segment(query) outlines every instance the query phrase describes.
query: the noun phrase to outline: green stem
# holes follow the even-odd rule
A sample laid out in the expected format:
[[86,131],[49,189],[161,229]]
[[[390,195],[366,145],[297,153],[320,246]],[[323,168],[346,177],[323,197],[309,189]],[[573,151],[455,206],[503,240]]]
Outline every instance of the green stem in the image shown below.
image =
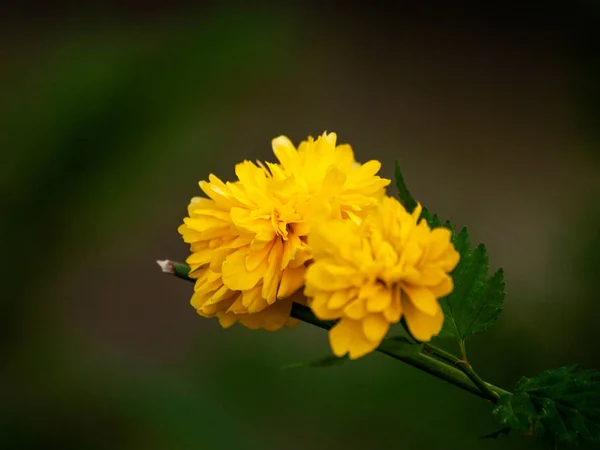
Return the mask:
[[[495,403],[497,399],[496,395],[487,393],[482,391],[460,370],[448,364],[442,362],[423,353],[413,354],[399,354],[393,350],[394,343],[384,340],[377,349],[377,351],[408,364],[478,396],[492,401]],[[317,318],[308,307],[295,303],[293,303],[291,315],[295,318],[318,327],[328,330],[336,324],[332,321],[323,321]]]
[[486,382],[477,374],[468,361],[459,359],[452,354],[442,349],[429,344],[425,344],[424,347],[426,351],[451,364],[459,367],[459,368],[486,396],[486,398],[492,399],[493,397],[497,401],[501,395],[507,394],[508,392],[492,385]]
[[[459,366],[461,370],[455,368],[460,361],[449,353],[427,344],[425,346],[426,351],[433,354],[436,358],[423,353],[413,354],[401,354],[396,351],[393,342],[384,340],[376,350],[432,375],[480,397],[496,403],[500,395],[509,393],[497,387],[487,384],[476,374],[468,363],[463,366]],[[335,321],[324,321],[317,318],[307,306],[293,303],[291,316],[302,321],[327,330],[335,325]],[[189,267],[185,264],[167,260],[158,262],[163,271],[183,279],[194,282],[195,280],[189,277]]]
[[459,346],[461,357],[461,358],[463,361],[468,362],[468,360],[466,350],[465,341],[462,339],[460,339],[459,342]]
[[[462,359],[460,360],[454,355],[442,349],[426,343],[424,345],[425,351],[458,368],[478,387],[480,391],[486,395],[486,398],[493,399],[494,403],[499,399],[500,395],[507,394],[508,392],[487,383],[477,374],[466,358],[466,349],[464,340],[460,340],[459,343]],[[419,343],[412,335],[404,320],[400,321],[409,336],[416,342]]]

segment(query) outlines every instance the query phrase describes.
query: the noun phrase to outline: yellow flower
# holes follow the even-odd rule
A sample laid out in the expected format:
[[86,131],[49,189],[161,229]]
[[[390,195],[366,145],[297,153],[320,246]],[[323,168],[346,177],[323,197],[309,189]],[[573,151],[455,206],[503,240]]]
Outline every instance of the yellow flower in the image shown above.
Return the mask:
[[313,255],[306,240],[314,224],[325,219],[350,219],[358,222],[385,196],[384,187],[390,182],[375,175],[381,165],[374,160],[363,165],[355,162],[351,148],[346,145],[336,146],[336,134],[324,134],[315,141],[311,137],[296,150],[286,137],[273,139],[273,149],[281,164],[254,164],[246,160],[235,167],[237,181],[224,183],[211,173],[208,182],[202,180],[199,185],[208,198],[194,197],[189,205],[188,214],[179,230],[185,242],[190,243],[191,255],[186,259],[191,268],[190,276],[196,278],[195,289],[191,302],[199,314],[208,317],[218,317],[222,326],[227,327],[238,321],[249,328],[273,330],[295,323],[290,318],[292,295],[304,284],[306,267]]
[[353,360],[375,350],[389,330],[391,324],[398,323],[403,315],[412,336],[421,341],[428,341],[441,330],[444,317],[438,299],[449,294],[454,287],[449,274],[459,262],[459,255],[450,241],[451,233],[447,228],[430,229],[425,220],[417,221],[422,211],[420,206],[410,215],[396,199],[387,197],[378,205],[377,209],[360,224],[344,221],[328,221],[315,227],[307,240],[315,260],[307,270],[305,294],[311,298],[310,306],[317,317],[326,320],[341,319],[329,332],[330,343],[334,354],[340,357],[348,353]]
[[281,136],[273,140],[272,144],[274,153],[280,162],[283,175],[294,179],[294,186],[306,194],[326,197],[333,218],[348,218],[358,223],[372,207],[381,201],[385,195],[384,188],[390,183],[390,179],[384,179],[374,175],[381,169],[381,162],[373,160],[361,165],[355,161],[353,151],[349,144],[336,145],[337,135],[333,133],[325,133],[315,141],[312,137],[300,144],[297,150],[286,136]]

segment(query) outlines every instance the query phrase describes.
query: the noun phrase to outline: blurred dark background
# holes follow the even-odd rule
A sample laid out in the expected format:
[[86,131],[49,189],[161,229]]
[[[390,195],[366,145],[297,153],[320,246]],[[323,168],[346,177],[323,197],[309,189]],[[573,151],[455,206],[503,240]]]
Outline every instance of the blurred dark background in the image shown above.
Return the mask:
[[231,180],[235,161],[272,158],[270,140],[285,133],[295,142],[328,129],[353,146],[359,160],[381,159],[385,176],[392,177],[393,160],[399,159],[414,194],[421,202],[459,226],[468,225],[474,242],[486,242],[493,268],[505,267],[508,293],[502,318],[490,331],[469,340],[470,359],[485,379],[510,390],[521,375],[532,376],[544,369],[578,362],[598,369],[600,301],[596,282],[600,264],[599,144],[600,140],[600,7],[596,1],[516,2],[282,3],[211,3],[191,5],[180,2],[10,2],[0,5],[0,237],[2,245],[0,339],[0,448],[5,449],[397,449],[460,449],[545,448],[535,440],[515,435],[495,441],[478,438],[498,428],[488,403],[378,354],[330,369],[279,370],[288,364],[329,354],[326,333],[306,325],[272,334],[235,327],[224,331],[215,322],[198,317],[189,305],[192,285],[159,273],[155,259],[185,259],[187,250],[176,231],[191,197],[200,193],[197,182],[212,173]]

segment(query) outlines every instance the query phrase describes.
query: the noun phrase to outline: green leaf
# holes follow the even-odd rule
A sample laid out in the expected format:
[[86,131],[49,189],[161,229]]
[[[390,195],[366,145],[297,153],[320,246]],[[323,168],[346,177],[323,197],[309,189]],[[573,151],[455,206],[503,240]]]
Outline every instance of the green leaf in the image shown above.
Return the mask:
[[504,290],[505,285],[502,268],[488,278],[489,262],[485,247],[482,243],[472,251],[467,229],[463,228],[460,233],[454,234],[452,239],[456,250],[461,254],[459,263],[452,273],[454,288],[451,294],[440,300],[445,316],[444,325],[439,337],[453,337],[463,341],[472,334],[486,330],[498,317],[503,308]]
[[317,368],[322,368],[342,365],[350,360],[347,356],[340,358],[333,355],[329,355],[312,361],[296,363],[293,363],[281,368],[284,370],[302,368],[310,367]]
[[384,338],[379,347],[389,352],[399,356],[410,356],[419,354],[423,350],[424,344],[422,343],[416,343],[414,342],[406,336],[390,336],[392,337]]
[[420,218],[425,220],[432,229],[442,227],[444,227],[448,229],[452,232],[454,237],[454,229],[449,221],[443,222],[441,220],[437,214],[432,215],[427,208],[423,208]]
[[437,214],[435,214],[432,216],[428,209],[425,206],[422,210],[421,214],[420,219],[425,219],[431,229],[441,227],[442,225],[441,221]]
[[[452,232],[452,241],[460,256],[459,263],[452,273],[454,288],[451,294],[440,300],[445,316],[444,325],[439,337],[454,337],[462,343],[472,334],[486,330],[498,317],[503,308],[504,292],[505,285],[502,268],[488,278],[489,263],[485,246],[481,244],[473,250],[466,227],[457,235],[449,221],[443,222],[437,215],[433,215],[424,207],[420,217],[425,220],[431,228],[446,227]],[[407,187],[397,160],[395,166],[395,175],[400,201],[409,212],[413,212],[416,207],[417,203]]]
[[533,378],[522,378],[518,383],[513,395],[503,395],[492,412],[502,423],[516,430],[539,437],[549,438],[560,441],[573,442],[580,438],[593,441],[600,442],[600,374],[592,370],[578,370],[578,366],[569,366],[553,370],[547,370]]
[[408,189],[404,180],[398,161],[395,161],[395,174],[396,184],[398,191],[400,204],[401,203],[409,213],[413,212],[417,206],[417,202],[416,201]]

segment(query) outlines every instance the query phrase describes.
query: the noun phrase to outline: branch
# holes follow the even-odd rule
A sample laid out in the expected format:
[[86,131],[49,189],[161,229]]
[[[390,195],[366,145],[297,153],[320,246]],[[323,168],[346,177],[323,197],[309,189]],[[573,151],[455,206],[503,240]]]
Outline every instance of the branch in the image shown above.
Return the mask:
[[[429,345],[424,346],[427,351],[441,358],[438,359],[423,353],[413,354],[401,354],[394,350],[394,344],[384,340],[377,349],[377,351],[414,367],[452,384],[475,395],[496,403],[500,395],[510,394],[507,391],[484,382],[475,373],[469,364],[465,365],[462,371],[455,367],[460,361],[452,355]],[[293,303],[291,316],[295,318],[323,329],[328,330],[335,325],[335,321],[323,321],[317,318],[307,306]],[[189,277],[189,265],[168,260],[163,261],[157,261],[163,272],[172,274],[183,279],[194,282],[194,279]]]

